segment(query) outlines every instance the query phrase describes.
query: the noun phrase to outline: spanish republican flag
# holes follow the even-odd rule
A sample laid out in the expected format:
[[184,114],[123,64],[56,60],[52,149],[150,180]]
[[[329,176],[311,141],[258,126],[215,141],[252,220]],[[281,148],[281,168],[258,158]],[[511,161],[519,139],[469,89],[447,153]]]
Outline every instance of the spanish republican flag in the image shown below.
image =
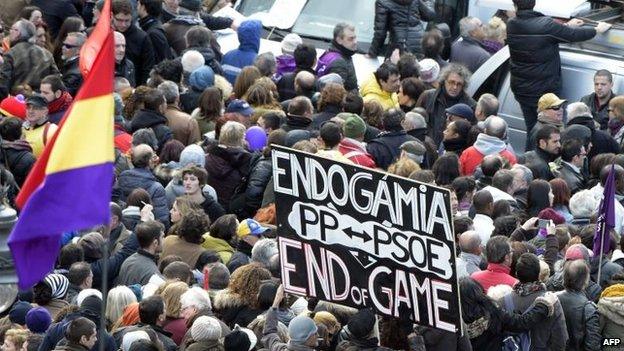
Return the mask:
[[113,180],[114,147],[113,138],[114,104],[113,99],[114,53],[114,38],[110,23],[111,0],[106,0],[102,13],[94,30],[81,50],[80,65],[85,80],[72,105],[61,121],[57,132],[49,142],[33,168],[16,200],[22,211],[8,241],[15,263],[20,288],[25,289],[34,285],[53,269],[60,247],[60,240],[63,232],[84,229],[109,223],[110,215],[109,209]]

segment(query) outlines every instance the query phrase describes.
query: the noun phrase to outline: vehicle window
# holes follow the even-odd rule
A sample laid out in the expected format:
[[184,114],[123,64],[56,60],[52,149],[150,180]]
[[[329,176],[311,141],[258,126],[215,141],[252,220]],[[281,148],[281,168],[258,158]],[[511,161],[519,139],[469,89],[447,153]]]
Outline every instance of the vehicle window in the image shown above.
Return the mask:
[[324,38],[330,41],[333,37],[333,29],[335,25],[341,22],[347,22],[353,24],[356,28],[356,33],[358,37],[358,42],[365,43],[370,43],[373,37],[374,7],[375,0],[316,0],[312,1],[308,1],[294,25],[292,31],[301,35]]
[[256,0],[254,1],[243,1],[238,9],[241,14],[245,16],[249,16],[255,13],[262,12],[268,12],[274,4],[276,0]]

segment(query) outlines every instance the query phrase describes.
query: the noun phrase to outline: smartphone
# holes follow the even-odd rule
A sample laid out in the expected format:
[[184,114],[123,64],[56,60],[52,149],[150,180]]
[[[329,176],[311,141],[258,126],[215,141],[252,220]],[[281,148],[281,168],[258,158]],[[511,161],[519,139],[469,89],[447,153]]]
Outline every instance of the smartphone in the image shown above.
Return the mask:
[[550,223],[550,221],[546,219],[539,219],[538,227],[541,228],[547,228],[547,227]]

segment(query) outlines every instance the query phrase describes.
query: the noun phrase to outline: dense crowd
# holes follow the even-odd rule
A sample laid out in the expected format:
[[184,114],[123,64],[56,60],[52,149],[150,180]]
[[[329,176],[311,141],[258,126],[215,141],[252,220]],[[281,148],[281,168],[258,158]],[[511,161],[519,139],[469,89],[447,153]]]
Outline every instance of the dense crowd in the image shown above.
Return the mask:
[[[113,0],[112,7],[115,44],[115,170],[110,225],[64,234],[55,270],[28,291],[22,291],[0,322],[0,343],[3,351],[99,350],[145,351],[262,350],[280,351],[385,349],[436,350],[600,350],[604,339],[624,337],[624,161],[624,97],[613,92],[613,75],[605,68],[593,76],[594,91],[575,103],[557,97],[560,84],[557,42],[586,40],[609,29],[607,24],[587,29],[574,20],[565,25],[532,11],[533,0],[513,0],[518,12],[501,11],[485,25],[471,16],[459,21],[460,40],[450,43],[444,30],[420,24],[436,15],[429,1],[377,0],[375,16],[375,35],[368,56],[386,54],[387,58],[366,80],[358,82],[352,57],[358,49],[356,27],[346,23],[336,25],[330,48],[317,58],[317,49],[294,33],[283,37],[280,55],[259,52],[262,24],[256,20],[239,22],[213,15],[226,1],[172,0]],[[324,301],[285,294],[280,282],[271,145],[280,145],[449,189],[457,248],[456,263],[464,331],[455,334],[412,323],[407,315],[397,319]],[[80,50],[104,6],[104,1],[32,0],[12,25],[2,44],[0,91],[1,180],[11,203],[78,92],[83,80],[79,68]],[[508,124],[498,115],[498,97],[485,93],[475,101],[466,91],[471,74],[507,43],[512,54],[512,86],[527,120],[527,152],[516,152],[508,142]],[[601,255],[593,254],[597,215],[612,165],[615,173],[615,228],[606,233],[610,238]],[[223,54],[212,30],[236,29],[240,46]],[[523,41],[523,30],[552,31]]]

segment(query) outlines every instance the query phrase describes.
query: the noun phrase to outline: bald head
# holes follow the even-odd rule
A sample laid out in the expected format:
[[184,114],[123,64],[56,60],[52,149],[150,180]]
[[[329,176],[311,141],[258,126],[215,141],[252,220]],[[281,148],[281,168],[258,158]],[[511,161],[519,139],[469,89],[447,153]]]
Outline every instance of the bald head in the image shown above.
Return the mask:
[[502,140],[506,138],[507,128],[507,124],[504,119],[497,116],[490,116],[484,121],[485,127],[485,133],[490,136],[493,136]]
[[462,252],[470,253],[480,255],[481,251],[481,240],[478,234],[474,231],[468,231],[461,234],[459,238],[459,245]]
[[115,59],[117,63],[119,63],[124,59],[126,50],[126,40],[123,34],[119,32],[115,31],[114,33],[115,51]]
[[307,92],[313,91],[315,87],[315,76],[311,73],[307,71],[300,71],[295,77],[295,86],[297,90],[297,93],[301,94],[305,94]]
[[149,146],[145,144],[141,144],[136,146],[132,150],[131,159],[133,164],[135,168],[149,168],[151,160],[154,154],[153,149]]

